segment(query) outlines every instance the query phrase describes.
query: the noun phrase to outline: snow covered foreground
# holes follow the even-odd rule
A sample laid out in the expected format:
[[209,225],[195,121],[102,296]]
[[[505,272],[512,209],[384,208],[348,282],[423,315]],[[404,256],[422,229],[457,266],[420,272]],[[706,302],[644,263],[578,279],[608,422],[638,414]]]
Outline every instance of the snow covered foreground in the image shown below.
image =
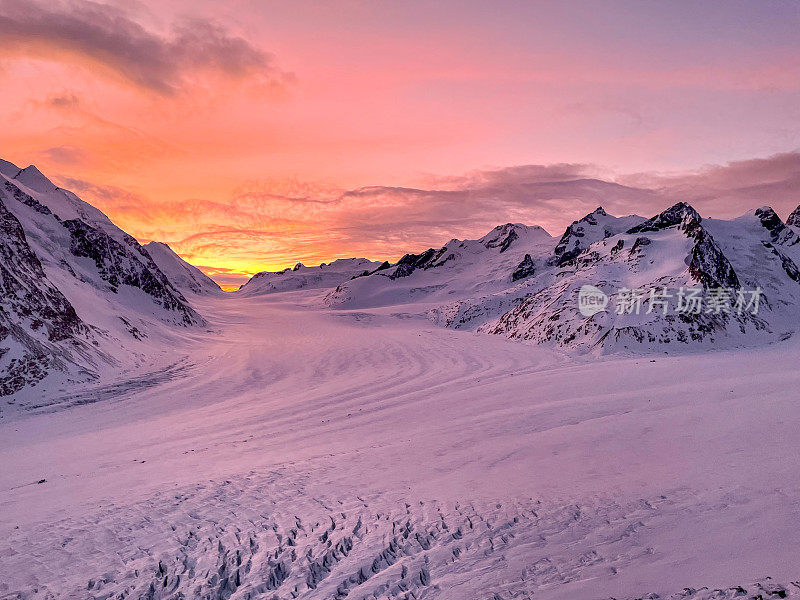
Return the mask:
[[447,598],[458,599],[660,597],[691,598],[772,598],[799,596],[797,558],[800,547],[800,373],[796,368],[797,342],[794,338],[759,349],[639,358],[571,358],[554,349],[509,341],[503,338],[435,327],[426,319],[379,308],[354,311],[318,309],[324,290],[309,290],[251,297],[211,295],[193,299],[194,308],[210,323],[210,331],[187,331],[173,349],[182,367],[104,388],[78,387],[60,403],[0,423],[0,598]]

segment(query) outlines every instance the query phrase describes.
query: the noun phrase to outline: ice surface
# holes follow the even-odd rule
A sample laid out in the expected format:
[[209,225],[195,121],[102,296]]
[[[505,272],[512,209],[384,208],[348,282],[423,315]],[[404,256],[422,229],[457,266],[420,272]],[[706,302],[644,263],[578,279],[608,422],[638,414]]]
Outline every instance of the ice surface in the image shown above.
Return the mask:
[[[796,575],[800,430],[794,340],[749,352],[733,351],[683,357],[580,359],[501,338],[433,327],[425,318],[401,318],[380,310],[343,311],[314,309],[316,291],[253,296],[202,297],[197,306],[215,329],[184,349],[187,361],[158,378],[134,378],[111,389],[76,389],[65,408],[51,406],[0,425],[0,594],[16,598],[289,598],[384,597],[471,598],[634,598],[649,593],[697,598],[734,597],[738,585],[754,594],[781,590],[794,595]],[[704,586],[729,590],[714,597]]]

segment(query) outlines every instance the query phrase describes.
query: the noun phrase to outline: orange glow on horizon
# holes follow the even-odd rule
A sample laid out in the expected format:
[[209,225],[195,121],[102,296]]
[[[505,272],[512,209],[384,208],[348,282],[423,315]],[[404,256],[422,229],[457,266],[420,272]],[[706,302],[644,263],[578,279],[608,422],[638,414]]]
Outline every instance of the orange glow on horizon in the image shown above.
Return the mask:
[[[568,183],[591,178],[622,182],[624,173],[682,172],[800,149],[800,32],[797,10],[788,5],[761,10],[755,20],[753,6],[592,4],[510,3],[504,7],[441,3],[329,4],[244,1],[231,6],[181,0],[165,6],[146,0],[133,6],[83,2],[45,4],[37,0],[7,0],[0,16],[0,109],[7,119],[0,133],[0,157],[24,166],[33,163],[58,184],[98,207],[140,241],[160,240],[228,287],[237,286],[255,272],[355,256],[388,260],[460,237],[478,237],[502,221],[538,223],[557,236],[569,222],[601,204],[620,213],[653,199],[649,193]],[[740,203],[715,183],[714,198],[722,210],[735,211]],[[502,168],[514,165],[550,165],[557,171],[527,172]],[[545,185],[549,182],[572,186],[561,191]]]

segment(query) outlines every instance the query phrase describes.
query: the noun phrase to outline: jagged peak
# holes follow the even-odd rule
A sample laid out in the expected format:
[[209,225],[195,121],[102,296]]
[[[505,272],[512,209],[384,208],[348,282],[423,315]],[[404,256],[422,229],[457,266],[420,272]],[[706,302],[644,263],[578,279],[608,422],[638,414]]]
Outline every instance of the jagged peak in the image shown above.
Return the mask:
[[800,206],[799,206],[791,213],[790,213],[786,220],[786,225],[798,228],[800,228]]
[[602,216],[608,216],[608,213],[604,210],[602,206],[598,206],[595,210],[583,217],[580,221],[588,221],[591,217]]
[[656,231],[683,224],[688,221],[701,222],[702,218],[699,214],[692,206],[685,202],[681,201],[641,224],[628,230],[627,233],[631,234],[649,231]]
[[18,166],[11,162],[0,158],[0,173],[9,178],[15,178],[16,176],[21,170]]
[[16,175],[15,179],[32,190],[43,193],[55,191],[57,188],[35,165],[30,165],[23,169]]
[[594,225],[598,224],[597,217],[609,217],[608,213],[604,210],[602,206],[598,206],[595,210],[587,214],[581,218],[573,222],[566,230],[562,237],[570,234],[576,227],[580,227],[585,224]]
[[760,223],[769,233],[772,242],[785,243],[793,240],[796,244],[796,236],[795,232],[788,228],[773,209],[769,206],[764,206],[755,210],[752,214],[759,219]]
[[783,226],[784,224],[772,207],[765,205],[754,210],[753,214],[760,219],[765,226],[765,228],[768,222],[774,226]]

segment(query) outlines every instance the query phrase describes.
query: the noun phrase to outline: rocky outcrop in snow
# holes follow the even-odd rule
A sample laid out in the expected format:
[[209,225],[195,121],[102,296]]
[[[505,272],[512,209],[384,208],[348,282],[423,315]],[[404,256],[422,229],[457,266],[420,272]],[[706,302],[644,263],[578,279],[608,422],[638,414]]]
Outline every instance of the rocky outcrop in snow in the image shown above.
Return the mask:
[[562,266],[572,261],[593,243],[622,232],[644,220],[637,216],[618,218],[607,214],[602,207],[598,207],[595,211],[572,223],[565,231],[554,250],[553,262],[558,266]]
[[0,304],[0,396],[7,396],[43,379],[53,366],[62,366],[68,352],[57,344],[70,340],[86,339],[88,329],[77,315],[74,308],[59,290],[48,281],[41,264],[29,246],[22,226],[17,218],[6,208],[4,200],[0,197]]
[[512,281],[517,281],[531,276],[535,274],[535,264],[530,254],[524,254],[526,255],[511,275]]

